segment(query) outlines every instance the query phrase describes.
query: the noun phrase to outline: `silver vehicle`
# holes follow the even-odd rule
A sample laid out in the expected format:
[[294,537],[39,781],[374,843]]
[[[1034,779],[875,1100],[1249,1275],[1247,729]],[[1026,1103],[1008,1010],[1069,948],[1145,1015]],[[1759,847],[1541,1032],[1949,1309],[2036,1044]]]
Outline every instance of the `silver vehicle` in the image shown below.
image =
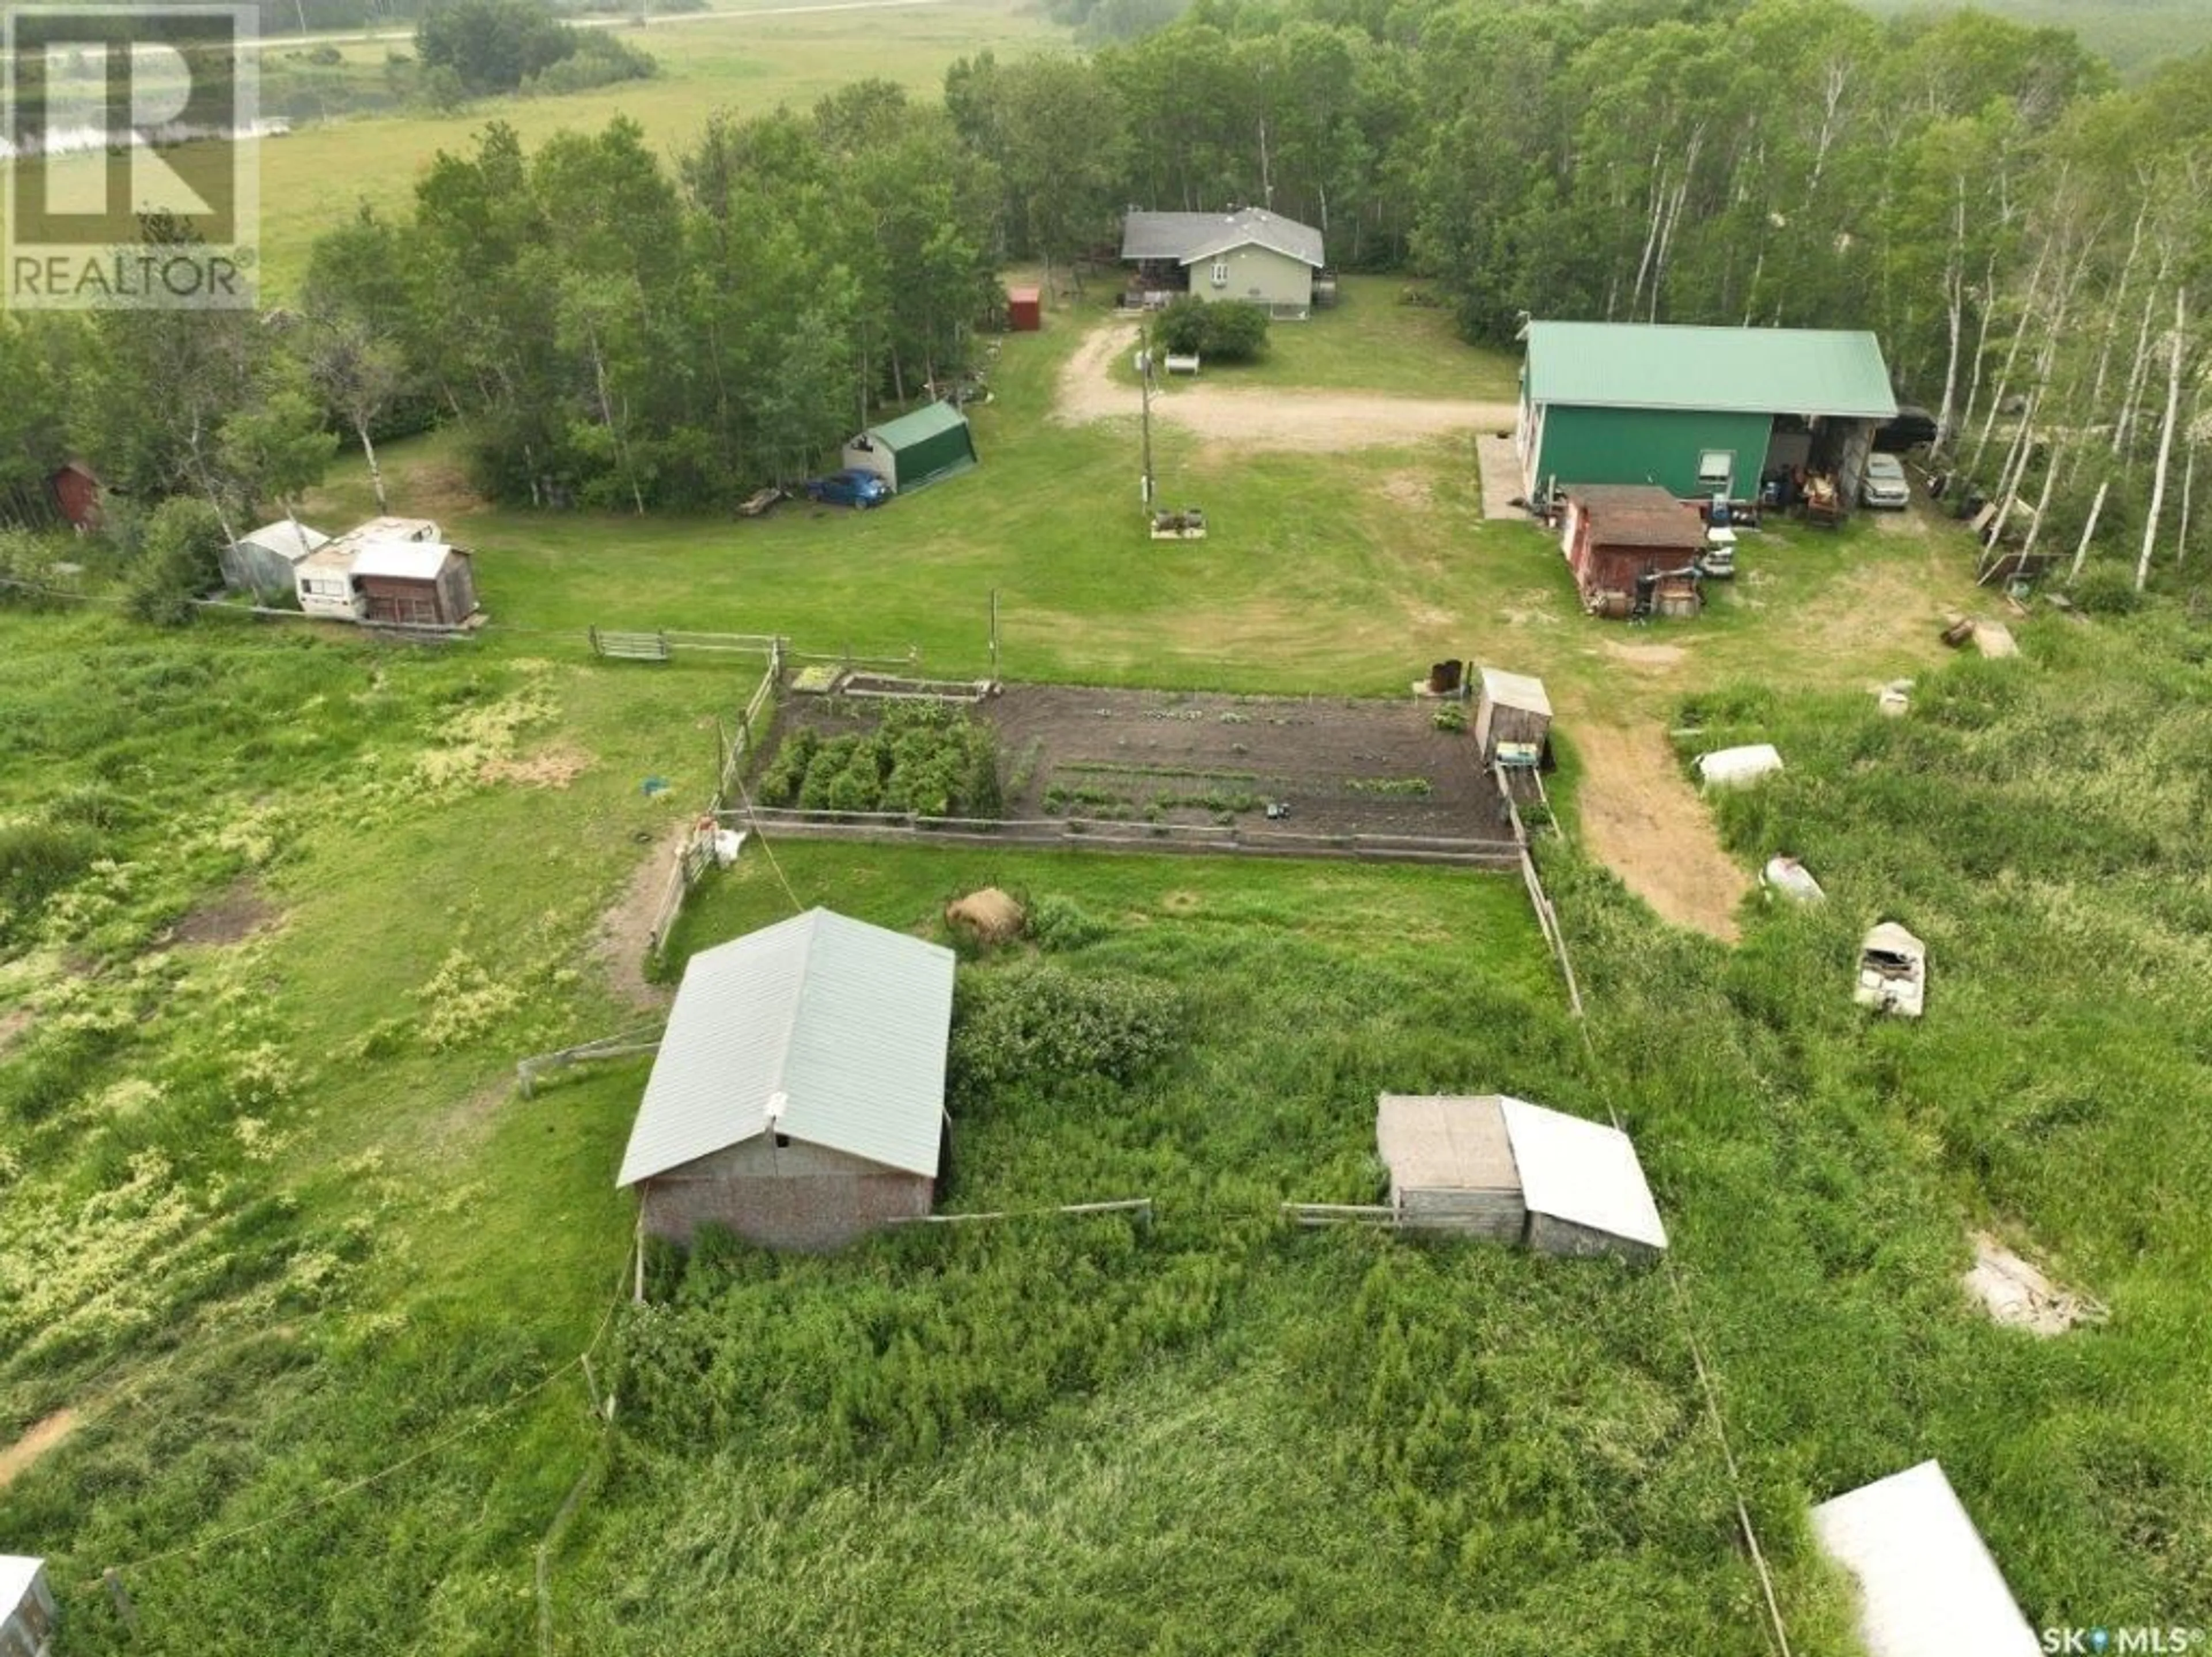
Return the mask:
[[1860,488],[1861,503],[1869,508],[1905,509],[1911,504],[1911,491],[1901,461],[1893,454],[1876,454],[1869,455]]

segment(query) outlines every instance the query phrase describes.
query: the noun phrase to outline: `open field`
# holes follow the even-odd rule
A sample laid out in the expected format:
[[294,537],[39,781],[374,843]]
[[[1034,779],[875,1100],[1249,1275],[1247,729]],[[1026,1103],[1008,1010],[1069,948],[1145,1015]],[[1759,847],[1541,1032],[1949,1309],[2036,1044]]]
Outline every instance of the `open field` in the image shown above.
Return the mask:
[[[2136,79],[2162,64],[2212,47],[2212,15],[2197,0],[1986,0],[1978,9],[2028,27],[2063,28],[2078,36],[2088,51],[2106,59],[2128,79]],[[1865,9],[1880,15],[1923,9],[1916,0],[1868,0]],[[1938,11],[1963,9],[1944,4],[1923,9]]]
[[[712,17],[657,16],[645,29],[623,28],[623,40],[652,52],[662,64],[661,76],[569,95],[493,100],[450,116],[392,113],[345,117],[259,144],[262,282],[264,293],[281,299],[300,281],[314,238],[353,217],[363,202],[395,215],[410,198],[416,181],[439,150],[462,151],[493,120],[512,126],[531,148],[562,129],[598,130],[619,115],[637,122],[656,149],[672,156],[688,148],[717,113],[758,113],[784,103],[803,108],[843,84],[870,76],[890,80],[928,100],[939,96],[945,71],[956,59],[988,47],[1002,58],[1066,45],[1068,34],[1013,0],[941,0],[941,3],[871,11],[861,27],[848,12],[778,13],[778,8],[715,8]],[[378,73],[388,51],[412,51],[409,41],[343,46],[350,74]],[[778,14],[747,17],[745,9]]]
[[[1659,1197],[1796,1651],[1843,1657],[1850,1611],[1804,1532],[1807,1502],[1940,1455],[2034,1623],[2200,1621],[2212,1603],[2212,1360],[2199,1302],[2212,1263],[2207,1057],[2212,722],[2200,628],[2183,614],[2023,623],[2017,661],[1951,661],[1930,624],[1974,595],[1959,532],[1930,517],[1747,537],[1741,578],[1699,621],[1627,630],[1586,621],[1547,537],[1480,517],[1465,443],[1445,437],[1343,454],[1242,453],[1164,435],[1162,477],[1213,522],[1202,543],[1143,539],[1127,425],[1048,418],[1078,331],[1057,313],[1045,334],[1006,341],[977,423],[981,468],[866,515],[792,508],[742,524],[478,510],[453,435],[394,448],[395,510],[430,512],[473,548],[492,623],[474,643],[430,652],[233,618],[160,634],[101,612],[0,612],[0,1549],[50,1553],[77,1651],[612,1652],[1763,1653],[1768,1649],[1723,1469],[1665,1279],[1481,1248],[1282,1229],[1279,1201],[1372,1199],[1374,1093],[1504,1087],[1583,1115],[1623,1114]],[[1175,692],[1392,695],[1444,655],[1541,673],[1559,711],[1563,840],[1541,848],[1591,1010],[1586,1049],[1516,880],[1432,869],[781,844],[704,886],[670,959],[813,903],[931,935],[946,900],[994,882],[1039,906],[1045,942],[965,966],[963,995],[1074,979],[1167,997],[1177,1033],[1128,1081],[1071,1069],[956,1095],[957,1210],[1152,1195],[1157,1218],[928,1229],[824,1261],[655,1258],[651,1310],[618,1312],[633,1210],[610,1185],[646,1066],[577,1071],[520,1099],[513,1060],[639,1021],[599,953],[603,925],[711,785],[715,728],[750,690],[751,664],[593,661],[587,624],[786,631],[812,649],[920,653],[931,674],[981,674],[995,588],[1009,678]],[[1621,773],[1724,869],[1791,850],[1828,886],[1825,911],[1775,912],[1705,892],[1679,918],[1738,929],[1733,950],[1643,905],[1682,846],[1616,810]],[[1989,1323],[1958,1288],[1984,1229],[2112,1308],[2108,1324],[2047,1341]],[[1936,951],[1925,1023],[1870,1026],[1845,998],[1856,938],[1890,914]],[[1683,783],[1680,750],[1755,739],[1783,746],[1784,777],[1707,812]],[[591,1416],[577,1354],[597,1338],[589,1386],[623,1399],[611,1431]],[[1916,676],[1911,716],[1881,719],[1868,687]],[[366,487],[347,472],[306,515],[357,514]],[[133,1597],[133,1634],[97,1584],[113,1564]]]

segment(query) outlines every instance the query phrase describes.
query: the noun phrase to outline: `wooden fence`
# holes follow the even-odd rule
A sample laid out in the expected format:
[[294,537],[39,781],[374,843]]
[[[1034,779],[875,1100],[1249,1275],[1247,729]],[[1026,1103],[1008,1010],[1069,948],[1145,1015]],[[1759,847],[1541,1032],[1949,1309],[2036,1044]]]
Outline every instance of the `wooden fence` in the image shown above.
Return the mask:
[[657,1052],[661,1039],[658,1029],[641,1029],[589,1041],[552,1052],[528,1057],[516,1062],[518,1087],[525,1099],[532,1098],[538,1074],[548,1069],[564,1069],[577,1064]]
[[[1557,913],[1544,888],[1529,849],[1528,836],[1513,797],[1513,790],[1504,767],[1493,765],[1493,771],[1500,792],[1506,802],[1516,849],[1518,865],[1541,932],[1563,974],[1571,1010],[1577,1018],[1584,1017],[1583,1006]],[[1536,779],[1540,796],[1541,782]]]
[[605,658],[667,661],[679,651],[716,654],[744,654],[774,657],[786,649],[785,642],[775,636],[695,632],[665,630],[606,630],[594,625],[586,630],[593,653]]
[[1479,839],[1346,833],[1317,834],[1253,827],[1084,819],[1007,819],[939,817],[894,813],[848,813],[755,806],[748,812],[719,813],[733,825],[771,828],[789,838],[893,844],[924,841],[937,844],[1073,848],[1119,852],[1171,852],[1242,856],[1333,858],[1503,868],[1513,868],[1522,851],[1516,843]]
[[721,763],[715,787],[706,809],[675,856],[648,936],[648,955],[658,959],[689,894],[714,859],[714,833],[726,815],[729,795],[738,789],[756,745],[766,736],[769,705],[780,682],[786,657],[781,639],[766,638],[767,665],[750,698],[738,715],[738,732],[722,744]]
[[1291,1223],[1308,1228],[1350,1224],[1393,1229],[1400,1228],[1402,1218],[1395,1208],[1386,1205],[1337,1204],[1287,1202],[1280,1203],[1280,1213]]
[[1150,1227],[1153,1218],[1153,1200],[1147,1197],[1060,1205],[1035,1209],[920,1215],[894,1218],[889,1223],[894,1226],[924,1225],[955,1225],[1040,1217],[1083,1216],[1127,1212],[1136,1215],[1139,1223]]

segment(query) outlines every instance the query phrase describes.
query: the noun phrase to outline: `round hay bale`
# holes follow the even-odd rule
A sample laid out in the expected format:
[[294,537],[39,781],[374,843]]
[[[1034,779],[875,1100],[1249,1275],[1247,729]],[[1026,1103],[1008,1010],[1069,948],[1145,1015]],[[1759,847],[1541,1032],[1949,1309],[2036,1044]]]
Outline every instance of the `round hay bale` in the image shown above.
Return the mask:
[[957,899],[946,907],[945,918],[948,923],[968,931],[983,943],[1003,943],[1021,935],[1025,918],[1020,905],[1006,892],[994,886],[983,888]]

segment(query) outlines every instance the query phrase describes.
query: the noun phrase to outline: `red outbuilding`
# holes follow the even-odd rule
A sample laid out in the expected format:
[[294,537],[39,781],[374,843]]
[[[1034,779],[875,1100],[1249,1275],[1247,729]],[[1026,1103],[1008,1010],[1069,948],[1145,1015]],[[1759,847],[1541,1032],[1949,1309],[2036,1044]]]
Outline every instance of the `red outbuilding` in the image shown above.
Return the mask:
[[1011,332],[1035,332],[1042,329],[1042,310],[1041,290],[1035,287],[1019,287],[1008,289],[1008,326]]
[[57,511],[74,528],[83,533],[99,528],[101,521],[100,498],[101,485],[96,476],[81,461],[70,460],[49,475],[47,485]]
[[1587,609],[1615,618],[1644,614],[1694,615],[1699,606],[1698,580],[1692,569],[1706,545],[1705,527],[1696,508],[1679,501],[1663,486],[1639,485],[1569,485],[1562,547]]

